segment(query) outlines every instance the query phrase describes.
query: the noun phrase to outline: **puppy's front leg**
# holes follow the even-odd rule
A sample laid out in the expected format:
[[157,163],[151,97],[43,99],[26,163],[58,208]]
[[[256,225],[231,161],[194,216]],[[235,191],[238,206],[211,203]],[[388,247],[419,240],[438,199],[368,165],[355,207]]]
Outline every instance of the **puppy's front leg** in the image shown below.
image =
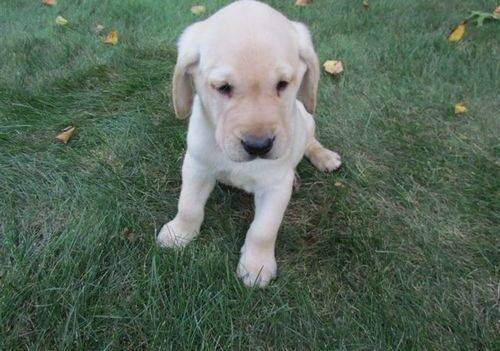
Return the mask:
[[277,266],[275,258],[275,244],[279,228],[285,211],[291,196],[294,178],[294,174],[291,170],[282,182],[272,187],[255,193],[255,217],[247,233],[244,245],[241,250],[241,255],[237,270],[237,274],[243,280],[244,284],[251,287],[255,286],[264,287],[276,276]]
[[203,167],[187,153],[184,159],[182,170],[182,186],[178,206],[178,212],[174,219],[163,226],[157,238],[158,244],[164,247],[182,247],[189,243],[194,237],[198,235],[204,216],[204,207],[208,198],[214,187],[216,179],[214,174]]

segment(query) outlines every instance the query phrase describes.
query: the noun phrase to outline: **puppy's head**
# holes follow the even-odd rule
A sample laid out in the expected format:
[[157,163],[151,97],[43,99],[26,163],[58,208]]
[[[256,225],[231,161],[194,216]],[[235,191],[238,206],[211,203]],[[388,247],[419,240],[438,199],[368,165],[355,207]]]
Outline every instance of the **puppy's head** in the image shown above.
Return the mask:
[[205,114],[214,125],[217,144],[230,159],[237,162],[251,161],[256,158],[277,159],[284,155],[290,146],[293,132],[293,116],[296,98],[300,99],[310,113],[314,112],[319,74],[319,64],[308,31],[303,24],[292,22],[268,6],[254,1],[241,1],[232,4],[221,10],[205,21],[196,23],[186,29],[179,42],[179,54],[173,80],[173,90],[174,106],[177,117],[184,118],[189,115],[195,92],[199,97]]

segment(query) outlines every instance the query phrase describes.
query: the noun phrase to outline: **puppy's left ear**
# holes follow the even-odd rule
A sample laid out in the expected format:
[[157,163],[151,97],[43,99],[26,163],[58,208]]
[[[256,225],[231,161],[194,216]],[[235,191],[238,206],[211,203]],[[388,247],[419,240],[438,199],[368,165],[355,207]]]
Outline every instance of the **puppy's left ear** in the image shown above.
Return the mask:
[[173,103],[176,117],[180,119],[184,119],[188,117],[191,111],[194,95],[194,89],[191,74],[199,60],[199,28],[202,24],[201,22],[197,22],[187,28],[180,37],[178,44],[178,57],[173,76],[172,89]]
[[306,109],[309,113],[314,114],[316,104],[317,92],[320,74],[319,64],[309,32],[306,26],[299,22],[292,22],[293,25],[298,35],[299,45],[299,53],[301,60],[305,63],[307,68],[300,86],[298,98],[304,105]]

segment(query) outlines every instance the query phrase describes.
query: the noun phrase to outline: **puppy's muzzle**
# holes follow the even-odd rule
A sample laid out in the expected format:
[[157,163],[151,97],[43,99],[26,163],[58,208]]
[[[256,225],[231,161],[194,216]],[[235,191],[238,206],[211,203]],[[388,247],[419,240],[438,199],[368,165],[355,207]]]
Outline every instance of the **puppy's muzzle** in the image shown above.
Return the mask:
[[275,137],[269,134],[261,136],[252,135],[248,135],[241,140],[244,149],[250,156],[257,157],[265,157],[272,149]]

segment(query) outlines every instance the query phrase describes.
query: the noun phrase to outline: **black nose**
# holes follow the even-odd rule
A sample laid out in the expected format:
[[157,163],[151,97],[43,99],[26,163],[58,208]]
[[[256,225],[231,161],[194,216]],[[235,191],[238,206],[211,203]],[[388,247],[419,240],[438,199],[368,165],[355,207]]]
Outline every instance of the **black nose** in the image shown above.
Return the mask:
[[244,148],[247,153],[254,156],[263,156],[269,152],[272,148],[274,140],[274,137],[270,137],[267,135],[262,137],[250,136],[245,137],[241,142]]

